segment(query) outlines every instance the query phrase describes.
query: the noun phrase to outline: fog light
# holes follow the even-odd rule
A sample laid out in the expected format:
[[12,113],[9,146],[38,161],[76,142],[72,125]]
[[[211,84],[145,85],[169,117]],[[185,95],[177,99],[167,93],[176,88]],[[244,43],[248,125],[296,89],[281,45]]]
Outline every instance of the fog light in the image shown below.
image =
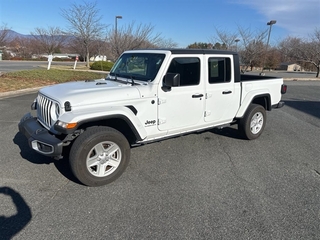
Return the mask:
[[53,146],[37,141],[32,141],[31,144],[33,149],[40,152],[44,154],[48,154],[53,153]]

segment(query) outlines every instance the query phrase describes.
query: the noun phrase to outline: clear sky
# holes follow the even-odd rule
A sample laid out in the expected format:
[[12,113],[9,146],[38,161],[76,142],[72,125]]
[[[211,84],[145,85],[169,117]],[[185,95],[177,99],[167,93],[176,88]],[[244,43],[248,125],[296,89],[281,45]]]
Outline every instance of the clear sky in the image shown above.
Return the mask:
[[[238,25],[244,28],[249,28],[253,31],[257,30],[268,29],[267,22],[271,20],[277,20],[277,24],[273,26],[270,41],[270,45],[288,36],[306,38],[313,33],[316,28],[320,29],[320,0],[85,0],[96,2],[99,13],[102,17],[103,23],[109,25],[109,29],[113,27],[115,23],[115,16],[120,14],[123,18],[118,20],[118,29],[133,22],[137,25],[142,24],[151,24],[154,28],[154,33],[161,33],[162,38],[171,39],[178,44],[178,47],[184,47],[195,42],[210,42],[210,40],[215,34],[215,27],[221,30],[229,32],[237,32]],[[68,23],[61,15],[61,9],[68,9],[72,3],[84,3],[80,0],[0,0],[0,26],[6,24],[10,29],[22,34],[29,34],[37,27],[45,28],[50,27],[59,27],[63,29],[67,27]]]

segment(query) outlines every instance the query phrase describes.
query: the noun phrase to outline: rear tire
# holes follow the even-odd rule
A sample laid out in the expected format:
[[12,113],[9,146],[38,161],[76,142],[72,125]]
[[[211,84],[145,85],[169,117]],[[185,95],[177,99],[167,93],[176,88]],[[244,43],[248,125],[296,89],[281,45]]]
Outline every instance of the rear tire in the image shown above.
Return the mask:
[[266,121],[266,112],[264,108],[260,105],[254,104],[250,104],[244,116],[240,120],[238,127],[239,130],[241,135],[245,138],[251,140],[258,138],[262,133],[265,127]]
[[70,166],[73,173],[78,180],[85,185],[90,186],[101,186],[112,182],[122,175],[128,165],[130,157],[130,146],[127,140],[121,132],[109,127],[93,127],[88,129],[78,137],[77,137],[72,146],[69,157]]

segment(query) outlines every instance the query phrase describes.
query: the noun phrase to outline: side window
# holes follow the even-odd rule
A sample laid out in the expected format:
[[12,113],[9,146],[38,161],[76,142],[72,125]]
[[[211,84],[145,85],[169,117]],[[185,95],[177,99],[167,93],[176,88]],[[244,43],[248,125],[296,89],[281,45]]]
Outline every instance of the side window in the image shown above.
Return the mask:
[[209,70],[208,68],[209,74],[209,78],[208,80],[210,84],[219,83],[230,82],[231,78],[231,62],[230,58],[224,58],[220,57],[222,58],[209,58],[208,62]]
[[200,59],[195,57],[181,57],[177,58],[174,58],[171,62],[169,68],[167,72],[170,73],[179,73],[180,75],[180,86],[185,86],[198,85],[200,81]]

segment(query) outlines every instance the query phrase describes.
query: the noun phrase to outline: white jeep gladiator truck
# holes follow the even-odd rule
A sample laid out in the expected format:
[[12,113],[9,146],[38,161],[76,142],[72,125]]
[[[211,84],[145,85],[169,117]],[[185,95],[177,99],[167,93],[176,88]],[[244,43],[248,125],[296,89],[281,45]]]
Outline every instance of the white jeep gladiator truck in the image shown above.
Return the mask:
[[124,52],[115,63],[110,72],[105,79],[71,82],[45,87],[40,90],[37,97],[32,105],[32,109],[36,111],[37,116],[33,117],[30,113],[26,114],[19,123],[19,131],[27,137],[30,147],[41,154],[59,159],[66,155],[69,160],[72,173],[84,184],[90,186],[99,186],[112,182],[123,173],[129,162],[131,146],[137,145],[198,131],[237,124],[240,134],[247,139],[254,139],[260,136],[266,125],[266,111],[282,107],[281,96],[287,91],[282,78],[261,76],[240,75],[239,55],[235,52],[214,50],[168,49],[154,50],[132,50]]

